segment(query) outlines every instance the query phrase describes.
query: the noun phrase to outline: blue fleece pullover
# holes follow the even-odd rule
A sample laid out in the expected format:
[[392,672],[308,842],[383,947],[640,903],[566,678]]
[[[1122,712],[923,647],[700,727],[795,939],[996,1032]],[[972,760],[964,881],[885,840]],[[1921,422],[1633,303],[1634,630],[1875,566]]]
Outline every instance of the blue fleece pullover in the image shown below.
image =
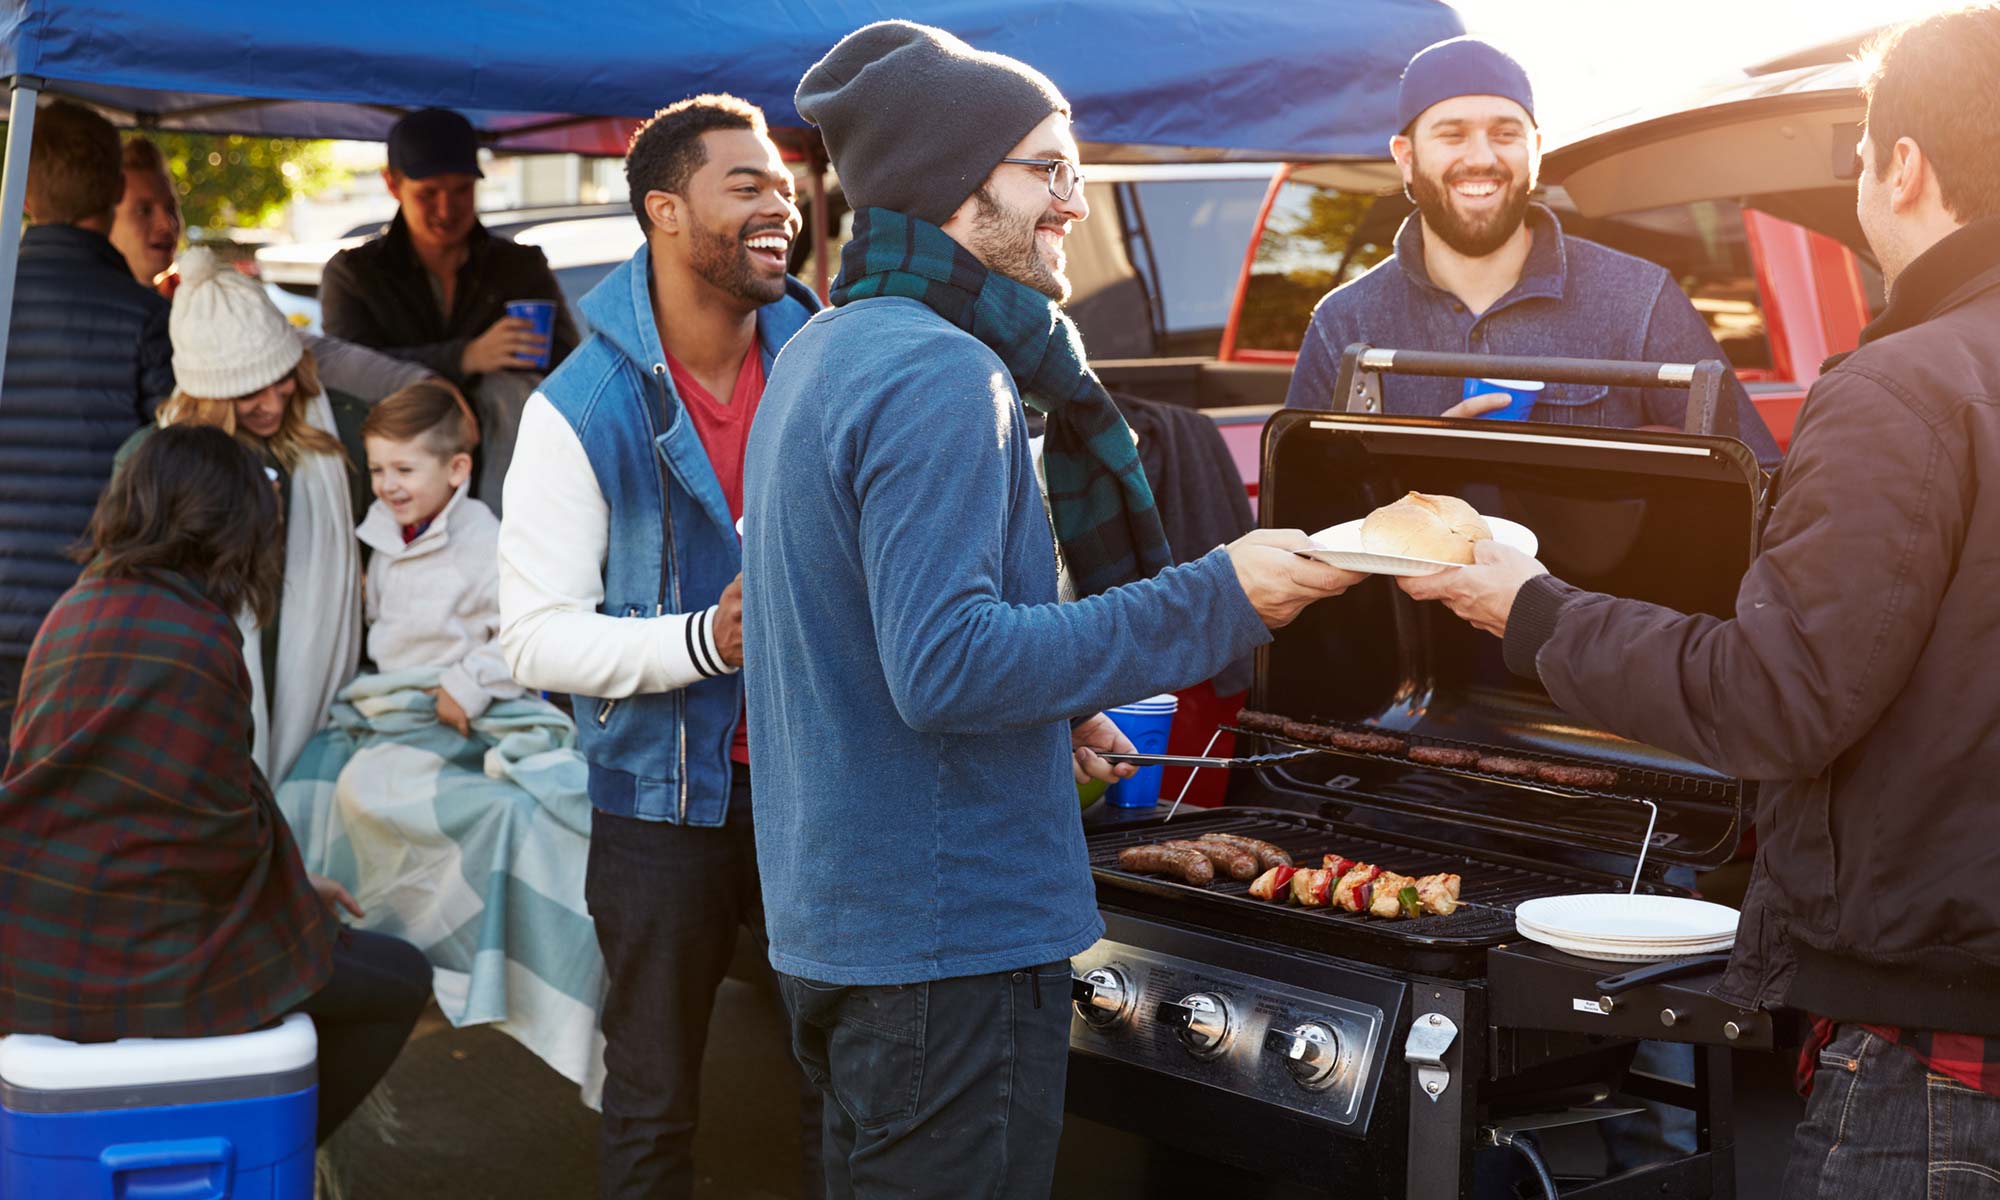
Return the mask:
[[994,352],[916,300],[880,297],[817,314],[778,357],[750,437],[745,482],[745,681],[753,741],[758,850],[772,963],[779,971],[832,984],[900,984],[1005,970],[1065,959],[1101,936],[1070,763],[1069,719],[1204,680],[1269,638],[1222,551],[1076,603],[1057,603],[1057,559],[1014,384]]

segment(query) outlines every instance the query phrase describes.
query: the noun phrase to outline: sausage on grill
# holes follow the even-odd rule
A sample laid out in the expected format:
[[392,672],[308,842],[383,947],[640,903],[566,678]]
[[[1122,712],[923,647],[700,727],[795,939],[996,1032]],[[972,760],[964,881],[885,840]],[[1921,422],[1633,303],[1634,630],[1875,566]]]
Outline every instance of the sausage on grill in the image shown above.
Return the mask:
[[1165,849],[1192,850],[1205,856],[1215,869],[1238,881],[1253,880],[1259,874],[1259,861],[1253,853],[1218,841],[1187,841],[1178,840],[1161,843]]
[[1203,833],[1197,840],[1215,842],[1248,852],[1256,857],[1259,865],[1267,870],[1274,866],[1294,866],[1293,858],[1285,851],[1272,843],[1249,837],[1219,832]]
[[1618,773],[1613,769],[1577,765],[1554,764],[1537,766],[1536,775],[1541,781],[1570,787],[1600,789],[1612,787],[1618,782]]
[[1400,753],[1406,745],[1402,738],[1382,733],[1328,729],[1324,741],[1337,748],[1362,753],[1385,754]]
[[1241,728],[1255,732],[1282,734],[1287,720],[1282,716],[1245,708],[1238,712],[1235,723]]
[[1432,746],[1414,746],[1408,752],[1408,757],[1415,762],[1435,766],[1453,768],[1471,768],[1477,765],[1480,758],[1478,751],[1450,747]]
[[1476,765],[1478,770],[1490,773],[1527,778],[1535,777],[1540,764],[1530,760],[1506,756],[1486,756],[1478,759]]
[[1205,886],[1214,879],[1213,867],[1205,855],[1191,850],[1171,849],[1158,845],[1144,845],[1121,850],[1118,859],[1120,868],[1139,873],[1171,876],[1196,886]]

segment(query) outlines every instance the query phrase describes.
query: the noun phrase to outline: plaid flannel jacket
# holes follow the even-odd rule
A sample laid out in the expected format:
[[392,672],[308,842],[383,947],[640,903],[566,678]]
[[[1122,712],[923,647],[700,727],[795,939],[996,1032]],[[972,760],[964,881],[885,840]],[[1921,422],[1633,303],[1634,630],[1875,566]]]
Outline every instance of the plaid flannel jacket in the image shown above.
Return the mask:
[[[1865,1024],[1866,1030],[1915,1054],[1934,1073],[1948,1076],[1967,1086],[2000,1097],[2000,1038],[1919,1030],[1905,1030],[1894,1027]],[[1828,1019],[1815,1017],[1798,1063],[1796,1081],[1799,1092],[1810,1096],[1819,1052],[1833,1040],[1837,1023]]]
[[336,924],[311,888],[291,835],[251,754],[251,694],[238,631],[232,619],[182,576],[164,574],[147,578],[83,579],[56,603],[29,651],[12,736],[12,758],[0,787],[0,1030],[51,1034],[73,1040],[212,1035],[247,1031],[275,1018],[315,993],[329,977]]

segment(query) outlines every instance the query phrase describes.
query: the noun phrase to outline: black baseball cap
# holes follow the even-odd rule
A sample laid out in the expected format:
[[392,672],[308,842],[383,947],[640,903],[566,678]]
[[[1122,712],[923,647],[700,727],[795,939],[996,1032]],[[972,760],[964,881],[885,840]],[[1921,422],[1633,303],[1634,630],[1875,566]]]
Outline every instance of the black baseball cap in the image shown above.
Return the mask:
[[388,167],[406,178],[423,179],[448,174],[466,174],[483,178],[477,159],[478,139],[471,122],[457,112],[440,108],[426,108],[406,114],[391,128],[387,143]]

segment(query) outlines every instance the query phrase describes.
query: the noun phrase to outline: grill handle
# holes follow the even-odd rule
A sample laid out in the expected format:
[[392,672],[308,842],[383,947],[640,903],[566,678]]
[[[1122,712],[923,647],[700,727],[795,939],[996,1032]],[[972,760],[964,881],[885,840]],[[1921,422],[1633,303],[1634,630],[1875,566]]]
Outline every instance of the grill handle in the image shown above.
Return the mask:
[[1727,963],[1731,956],[1725,953],[1694,956],[1655,964],[1598,980],[1595,985],[1600,995],[1612,996],[1637,987],[1664,982],[1691,975],[1706,973]]
[[1528,356],[1497,356],[1388,349],[1356,343],[1345,348],[1330,407],[1334,412],[1383,413],[1381,375],[1395,374],[1443,377],[1490,377],[1592,385],[1685,389],[1689,394],[1684,423],[1685,432],[1741,438],[1739,415],[1734,404],[1727,403],[1723,385],[1727,369],[1718,359],[1682,364]]

